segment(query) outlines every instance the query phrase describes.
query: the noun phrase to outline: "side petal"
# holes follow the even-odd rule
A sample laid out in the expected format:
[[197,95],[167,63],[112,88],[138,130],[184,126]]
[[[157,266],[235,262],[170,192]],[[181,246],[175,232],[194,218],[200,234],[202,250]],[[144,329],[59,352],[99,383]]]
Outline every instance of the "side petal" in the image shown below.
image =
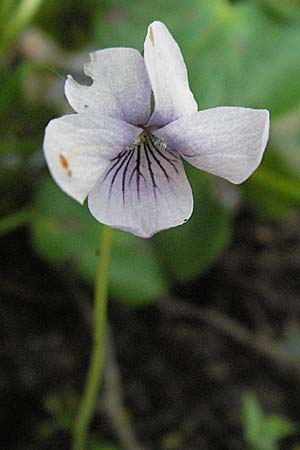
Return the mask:
[[180,49],[176,42],[164,24],[156,21],[148,26],[148,31],[144,45],[144,57],[154,96],[155,104],[154,111],[149,121],[149,125],[156,126],[162,126],[175,120],[183,116],[197,111],[197,104],[191,91],[190,91],[186,66]]
[[105,114],[132,124],[144,124],[148,121],[150,114],[150,106],[151,88],[143,57],[137,50],[129,48],[112,48],[96,51],[90,54],[90,63],[84,67],[84,73],[93,79],[93,83],[91,86],[81,85],[74,80],[71,76],[68,76],[65,85],[65,94],[70,104],[76,112],[83,112],[90,111],[100,114]]
[[262,159],[269,135],[269,111],[237,107],[218,107],[198,112],[182,118],[155,132],[156,136],[165,140],[170,148],[177,149],[187,161],[198,168],[226,179],[233,183],[238,184],[246,180],[258,167]]
[[85,113],[87,114],[70,114],[57,119],[52,120],[46,127],[44,140],[44,153],[50,171],[54,179],[61,189],[78,201],[82,203],[95,184],[101,173],[102,167],[106,165],[109,160],[130,145],[142,130],[123,122],[107,117],[99,117],[96,122],[93,114]]
[[89,195],[88,202],[90,211],[97,220],[112,227],[121,229],[132,233],[140,237],[149,238],[159,231],[179,225],[187,221],[193,210],[193,199],[191,189],[185,174],[181,159],[178,155],[165,151],[165,153],[156,150],[151,143],[144,142],[124,155],[115,166],[110,164]]

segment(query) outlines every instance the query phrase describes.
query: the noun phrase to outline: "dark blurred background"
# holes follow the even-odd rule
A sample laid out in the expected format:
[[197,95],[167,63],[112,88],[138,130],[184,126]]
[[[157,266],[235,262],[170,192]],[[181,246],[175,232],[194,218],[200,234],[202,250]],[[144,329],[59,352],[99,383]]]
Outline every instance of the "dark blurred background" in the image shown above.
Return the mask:
[[61,192],[51,179],[44,162],[42,147],[44,128],[49,120],[70,111],[63,94],[64,79],[69,72],[79,81],[89,83],[81,71],[90,51],[111,46],[132,46],[142,51],[147,25],[154,20],[161,20],[167,25],[181,47],[188,68],[191,87],[201,109],[221,105],[243,106],[269,109],[271,113],[271,137],[262,165],[245,185],[237,187],[187,166],[195,198],[195,213],[186,225],[160,233],[148,242],[123,232],[115,231],[110,272],[109,332],[105,376],[90,436],[89,450],[300,450],[300,46],[300,0],[203,0],[175,1],[53,0],[0,0],[0,182],[2,187],[0,230],[0,450],[69,450],[70,432],[87,370],[90,355],[93,285],[101,225],[94,220],[87,210]]

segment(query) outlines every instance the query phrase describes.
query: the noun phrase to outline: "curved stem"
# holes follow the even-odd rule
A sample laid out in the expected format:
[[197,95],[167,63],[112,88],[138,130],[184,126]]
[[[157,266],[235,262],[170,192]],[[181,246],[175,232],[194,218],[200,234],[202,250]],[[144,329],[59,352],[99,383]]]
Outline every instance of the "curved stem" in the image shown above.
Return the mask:
[[86,445],[90,423],[92,419],[96,406],[98,397],[99,389],[103,374],[103,369],[105,349],[106,319],[107,302],[108,274],[110,255],[112,229],[105,226],[103,229],[100,240],[99,255],[95,284],[94,309],[94,320],[93,343],[90,365],[84,390],[79,406],[77,416],[75,420],[73,431],[73,450],[87,450]]

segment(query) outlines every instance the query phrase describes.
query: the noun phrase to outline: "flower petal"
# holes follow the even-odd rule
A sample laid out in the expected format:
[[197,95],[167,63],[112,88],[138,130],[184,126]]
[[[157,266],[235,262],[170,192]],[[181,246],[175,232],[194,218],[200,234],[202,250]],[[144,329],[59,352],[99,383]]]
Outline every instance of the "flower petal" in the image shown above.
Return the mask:
[[148,26],[148,31],[144,45],[144,57],[154,96],[155,104],[155,108],[148,124],[155,126],[162,126],[175,120],[184,115],[192,113],[197,111],[197,104],[192,93],[189,88],[187,71],[184,60],[179,47],[165,25],[160,22],[156,21]]
[[85,113],[87,114],[70,114],[51,121],[46,128],[44,142],[44,154],[51,173],[53,177],[61,189],[81,203],[82,203],[100,176],[102,167],[106,165],[110,158],[126,148],[139,134],[142,130],[124,122],[108,117],[99,117],[95,121],[95,114]]
[[168,143],[169,148],[176,149],[191,164],[201,169],[224,178],[236,184],[242,183],[254,172],[261,162],[268,139],[269,133],[269,111],[237,107],[219,107],[198,112],[180,119],[153,133]]
[[107,166],[106,170],[96,184],[88,198],[89,209],[97,220],[112,227],[128,231],[140,237],[149,238],[159,231],[182,224],[190,217],[193,207],[193,199],[191,189],[185,174],[181,159],[177,153],[170,152],[147,139],[144,142],[132,149],[124,155]]
[[65,85],[65,93],[68,100],[73,109],[78,112],[92,111],[98,114],[105,114],[132,124],[144,124],[148,121],[150,114],[150,107],[151,87],[142,55],[137,50],[129,48],[111,48],[93,52],[90,55],[91,62],[84,67],[84,73],[93,79],[93,83],[91,86],[81,85],[74,80],[71,76],[68,76]]

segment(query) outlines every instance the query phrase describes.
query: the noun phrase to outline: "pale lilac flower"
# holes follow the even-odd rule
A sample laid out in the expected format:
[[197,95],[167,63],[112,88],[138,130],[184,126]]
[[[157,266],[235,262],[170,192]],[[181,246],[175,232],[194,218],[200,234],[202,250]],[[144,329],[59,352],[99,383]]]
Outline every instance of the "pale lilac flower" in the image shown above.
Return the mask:
[[[140,237],[148,238],[160,231],[186,222],[191,215],[193,208],[193,200],[191,188],[185,174],[181,158],[200,169],[224,178],[234,183],[240,183],[247,179],[260,164],[269,134],[269,111],[237,107],[219,107],[201,111],[197,111],[197,104],[189,87],[186,67],[180,49],[164,24],[156,21],[149,26],[144,46],[144,58],[137,50],[129,48],[110,48],[90,53],[91,62],[84,67],[85,74],[94,79],[91,86],[80,85],[70,76],[66,79],[65,94],[75,113],[51,121],[46,128],[44,144],[45,157],[54,179],[65,192],[81,203],[88,197],[89,210],[97,220],[112,227],[128,231]],[[150,108],[152,92],[154,97],[154,109],[152,113]]]

